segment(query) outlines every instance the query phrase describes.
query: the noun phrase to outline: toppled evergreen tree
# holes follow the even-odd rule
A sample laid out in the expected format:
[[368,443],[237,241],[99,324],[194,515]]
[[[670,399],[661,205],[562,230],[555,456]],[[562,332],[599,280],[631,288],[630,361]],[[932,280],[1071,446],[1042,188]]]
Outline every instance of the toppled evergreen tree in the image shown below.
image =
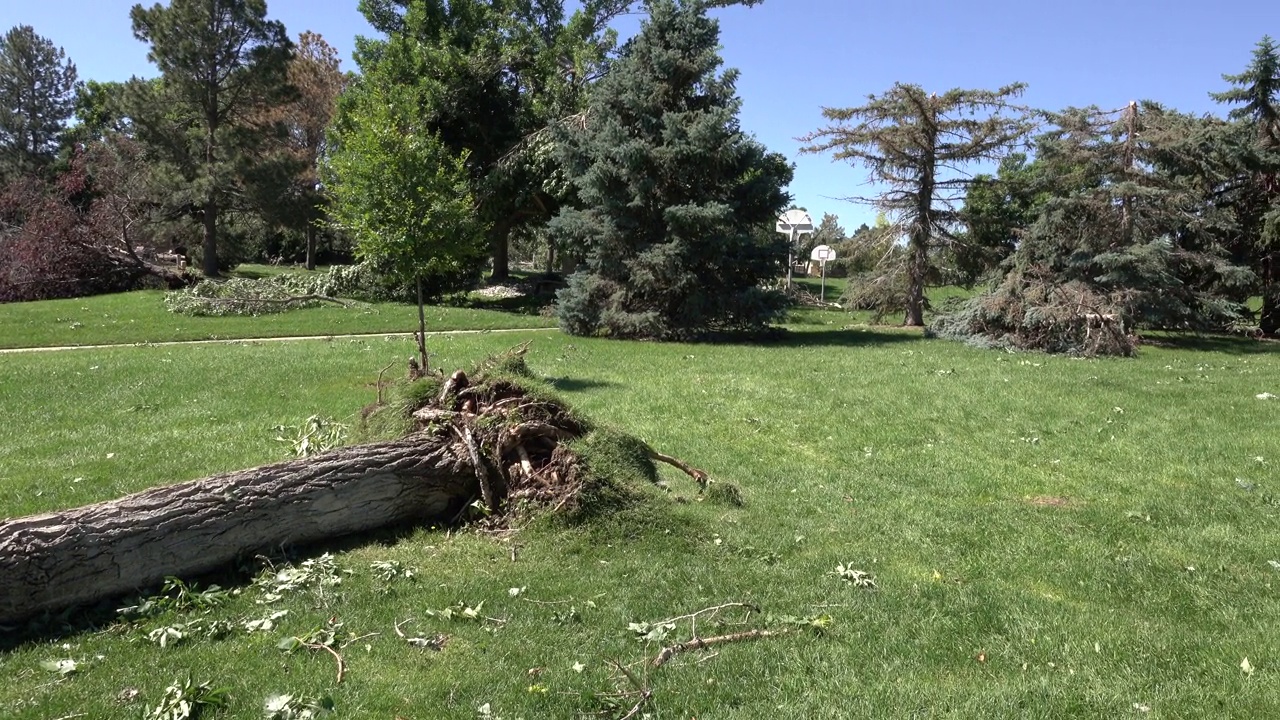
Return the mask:
[[649,4],[650,16],[611,72],[594,87],[583,126],[562,138],[563,159],[582,202],[581,208],[562,210],[550,227],[563,245],[581,250],[588,260],[557,297],[560,325],[572,334],[638,338],[685,338],[711,331],[761,328],[784,308],[781,295],[761,289],[760,282],[776,275],[787,255],[783,243],[760,241],[758,229],[771,225],[790,199],[784,190],[793,172],[781,154],[771,153],[740,129],[737,117],[741,104],[735,93],[736,70],[719,73],[718,23],[708,17],[702,0],[654,0]]
[[1161,167],[1188,156],[1186,145],[1204,122],[1151,104],[1133,105],[1111,114],[1094,108],[1068,110],[1050,117],[1058,127],[1040,138],[1038,160],[1057,182],[1011,258],[1009,272],[996,288],[969,301],[962,309],[935,322],[932,331],[941,335],[1018,348],[1086,355],[1132,355],[1136,349],[1135,328],[1204,329],[1219,327],[1238,314],[1239,307],[1226,298],[1223,289],[1249,281],[1249,272],[1230,263],[1215,237],[1226,220],[1211,203],[1194,173],[1172,173]]

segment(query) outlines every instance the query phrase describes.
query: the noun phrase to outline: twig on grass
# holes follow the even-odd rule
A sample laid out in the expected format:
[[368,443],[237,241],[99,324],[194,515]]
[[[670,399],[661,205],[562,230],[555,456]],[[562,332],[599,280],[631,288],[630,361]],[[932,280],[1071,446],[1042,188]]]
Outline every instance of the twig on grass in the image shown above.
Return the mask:
[[335,658],[337,665],[337,671],[336,684],[341,684],[345,671],[345,665],[342,657],[338,652],[328,645],[320,643],[302,643],[304,647],[313,650],[317,650],[322,649],[327,651]]
[[379,636],[382,633],[374,632],[351,638],[341,645],[339,649],[343,649],[359,641],[373,637]]
[[654,659],[651,664],[655,669],[661,667],[679,653],[695,649],[704,649],[710,646],[734,642],[773,637],[777,637],[791,634],[795,631],[790,629],[778,630],[762,630],[758,629],[744,632],[706,638],[696,638],[664,648]]
[[631,671],[615,659],[610,659],[607,661],[626,677],[639,694],[639,698],[630,711],[621,717],[620,720],[630,720],[638,715],[641,709],[648,703],[652,696],[652,690],[644,683]]
[[710,613],[715,614],[722,610],[733,608],[745,608],[750,612],[759,612],[759,608],[749,603],[734,602],[706,608],[692,613],[671,618],[660,621],[652,624],[657,625],[673,624],[681,620],[690,619],[695,619],[702,615]]
[[646,688],[641,692],[639,700],[637,702],[626,715],[622,716],[619,720],[631,720],[637,716],[640,711],[650,699],[652,695],[652,691]]

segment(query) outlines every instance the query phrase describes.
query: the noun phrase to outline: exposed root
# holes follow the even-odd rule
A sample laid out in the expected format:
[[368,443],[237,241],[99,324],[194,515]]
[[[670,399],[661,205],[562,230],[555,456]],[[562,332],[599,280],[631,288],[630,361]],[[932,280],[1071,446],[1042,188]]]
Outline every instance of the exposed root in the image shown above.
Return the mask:
[[490,482],[487,468],[481,458],[469,424],[464,422],[459,430],[458,425],[452,428],[463,439],[473,464],[476,477],[480,486],[482,498],[486,506],[491,511],[497,511],[497,500]]
[[709,482],[709,476],[706,472],[691,466],[679,459],[661,453],[650,448],[649,452],[651,459],[673,466],[690,476],[697,482],[700,488],[705,489]]
[[[468,371],[458,370],[447,377],[426,397],[415,397],[406,412],[414,430],[455,437],[456,455],[471,466],[475,478],[474,495],[479,495],[485,507],[486,526],[502,527],[507,509],[520,504],[556,509],[578,509],[584,488],[603,478],[613,479],[616,467],[591,467],[579,453],[587,450],[577,443],[593,431],[546,388],[539,387],[524,363],[528,342],[504,354],[487,359]],[[628,464],[647,468],[636,477],[657,477],[652,471],[655,461],[670,464],[693,478],[703,490],[709,485],[708,474],[679,459],[654,451],[640,441],[630,438],[621,441],[634,444],[636,451],[624,453]],[[468,509],[460,508],[455,521],[468,522]]]

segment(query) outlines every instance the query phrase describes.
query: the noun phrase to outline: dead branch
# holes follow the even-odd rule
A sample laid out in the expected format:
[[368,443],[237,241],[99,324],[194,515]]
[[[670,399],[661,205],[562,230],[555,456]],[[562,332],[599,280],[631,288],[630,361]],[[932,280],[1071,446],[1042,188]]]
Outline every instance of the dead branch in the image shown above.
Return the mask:
[[722,610],[733,608],[745,608],[750,612],[760,612],[757,606],[747,603],[735,602],[706,608],[692,613],[663,620],[652,624],[656,625],[673,624],[681,620],[690,619],[695,619],[700,616],[708,613],[715,614]]
[[335,658],[337,665],[337,669],[336,684],[341,684],[345,671],[345,665],[342,657],[338,652],[328,645],[317,643],[303,643],[303,645],[309,649],[314,650],[322,649],[327,651]]
[[693,478],[701,487],[705,488],[709,480],[709,476],[706,472],[691,466],[679,459],[661,453],[650,448],[648,453],[652,459],[675,467]]
[[374,632],[351,638],[342,644],[339,649],[343,649],[359,641],[379,636],[382,633]]
[[757,639],[783,636],[791,634],[795,631],[790,629],[776,630],[762,630],[758,629],[744,632],[706,638],[695,638],[691,640],[664,648],[655,658],[652,662],[652,667],[660,668],[676,655],[689,650],[702,649],[715,645]]
[[381,370],[379,372],[377,380],[376,403],[379,406],[383,405],[383,387],[384,389],[383,380],[384,374],[395,365],[395,361],[394,361]]
[[641,691],[640,698],[628,713],[620,718],[620,720],[631,720],[636,717],[640,711],[650,699],[652,695],[652,691],[647,688]]
[[475,474],[480,486],[483,501],[490,511],[497,511],[496,500],[490,482],[488,471],[481,458],[469,424],[463,423],[460,430],[456,425],[452,428],[463,440],[467,448],[474,467]]

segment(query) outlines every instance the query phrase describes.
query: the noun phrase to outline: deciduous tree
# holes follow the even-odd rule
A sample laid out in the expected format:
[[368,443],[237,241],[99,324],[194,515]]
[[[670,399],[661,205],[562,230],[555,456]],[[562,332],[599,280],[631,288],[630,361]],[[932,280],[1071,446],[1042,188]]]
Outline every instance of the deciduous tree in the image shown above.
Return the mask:
[[289,156],[296,171],[286,184],[284,194],[276,194],[271,204],[272,215],[305,234],[305,263],[308,270],[314,269],[316,262],[317,231],[324,218],[327,198],[320,184],[319,162],[326,149],[326,131],[335,113],[338,99],[349,79],[341,70],[337,51],[318,34],[308,31],[301,34],[288,65],[288,82],[298,91],[292,100],[266,108],[261,121],[265,124],[283,126],[284,133],[277,150]]
[[455,155],[436,134],[424,128],[411,103],[386,91],[376,90],[362,96],[363,103],[351,109],[343,129],[336,134],[337,145],[323,167],[324,181],[334,200],[330,215],[336,224],[355,238],[359,258],[383,264],[417,288],[419,324],[418,340],[422,367],[427,365],[425,342],[424,282],[432,275],[457,276],[462,268],[473,267],[475,258],[483,255],[482,228],[476,223],[464,156]]

